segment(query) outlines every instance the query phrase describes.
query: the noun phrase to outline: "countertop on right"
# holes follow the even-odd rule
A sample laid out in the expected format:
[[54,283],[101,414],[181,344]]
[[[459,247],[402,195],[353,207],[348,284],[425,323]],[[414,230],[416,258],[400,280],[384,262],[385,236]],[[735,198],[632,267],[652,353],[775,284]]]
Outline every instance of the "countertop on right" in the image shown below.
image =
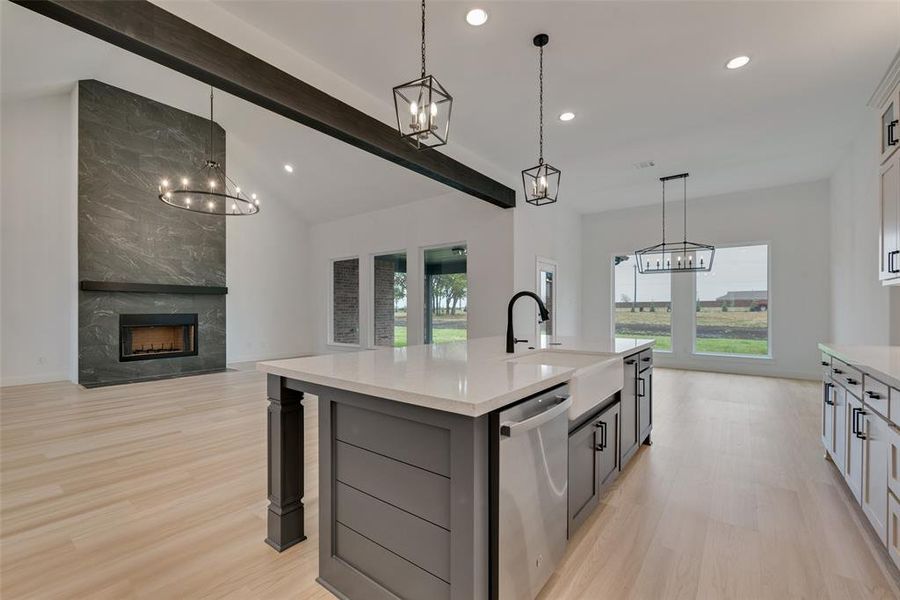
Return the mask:
[[895,388],[900,389],[900,346],[884,346],[850,345],[827,343],[818,344],[820,350],[864,372],[871,373],[873,377]]

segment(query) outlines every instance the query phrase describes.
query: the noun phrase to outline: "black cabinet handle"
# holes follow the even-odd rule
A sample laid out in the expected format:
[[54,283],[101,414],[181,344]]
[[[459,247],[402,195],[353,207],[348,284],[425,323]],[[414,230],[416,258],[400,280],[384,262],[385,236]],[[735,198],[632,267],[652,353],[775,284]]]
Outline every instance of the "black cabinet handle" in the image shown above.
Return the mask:
[[896,268],[894,265],[894,257],[900,254],[900,250],[896,250],[888,253],[888,273],[900,273],[900,268]]
[[888,126],[887,131],[887,146],[893,146],[898,144],[898,140],[894,136],[894,130],[898,124],[898,120],[892,120]]
[[833,368],[832,370],[834,374],[843,374],[843,371],[837,368]]
[[[864,440],[866,439],[866,434],[862,430],[862,425],[860,425],[855,428],[857,429],[856,434],[859,439]],[[857,417],[863,417],[867,414],[864,409],[860,408],[857,413]]]
[[644,389],[645,380],[642,378],[638,378],[638,397],[644,397],[645,393],[645,387]]
[[830,363],[826,361],[822,360],[824,361],[821,361],[821,365],[824,366],[830,366]]
[[830,399],[830,391],[833,384],[829,382],[824,382],[824,391],[823,398],[826,405],[834,406],[835,402]]
[[651,357],[645,357],[641,359],[644,362],[648,362],[652,360]]
[[633,359],[627,359],[629,360],[625,360],[625,364],[630,365],[636,364],[634,363],[637,362]]
[[607,425],[604,421],[600,421],[595,423],[595,427],[601,428],[600,429],[601,440],[599,444],[595,446],[595,450],[602,451],[606,449],[607,445]]
[[861,409],[855,408],[851,408],[851,433],[858,436],[857,425],[857,412]]
[[877,392],[871,391],[867,391],[866,394],[869,398],[874,399],[879,399],[882,397]]
[[845,379],[848,384],[853,385],[858,385],[859,382],[853,378],[851,377],[846,377]]

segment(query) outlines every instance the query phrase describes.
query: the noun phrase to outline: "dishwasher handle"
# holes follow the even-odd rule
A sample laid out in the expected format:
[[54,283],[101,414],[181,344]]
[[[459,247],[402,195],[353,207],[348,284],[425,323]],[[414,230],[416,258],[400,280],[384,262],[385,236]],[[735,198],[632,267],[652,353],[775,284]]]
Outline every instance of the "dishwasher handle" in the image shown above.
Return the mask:
[[500,425],[500,434],[504,437],[514,437],[528,432],[554,419],[568,410],[572,404],[572,399],[570,395],[564,396],[556,396],[557,403],[541,413],[518,422],[505,422]]

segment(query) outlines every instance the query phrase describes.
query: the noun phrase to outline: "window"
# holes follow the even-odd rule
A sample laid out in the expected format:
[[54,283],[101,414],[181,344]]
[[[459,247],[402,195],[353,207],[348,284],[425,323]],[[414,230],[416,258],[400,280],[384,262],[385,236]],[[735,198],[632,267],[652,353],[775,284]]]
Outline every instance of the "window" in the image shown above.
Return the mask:
[[359,345],[359,258],[336,260],[332,262],[332,310],[330,343]]
[[769,356],[769,344],[768,245],[754,245],[749,246],[717,248],[712,270],[706,273],[698,273],[696,277],[695,339],[694,352],[736,355]]
[[614,278],[615,336],[656,340],[655,350],[670,351],[672,347],[672,334],[671,321],[672,315],[671,286],[671,276],[667,274],[639,274],[634,255],[622,255],[614,257]]
[[440,343],[467,340],[467,248],[464,243],[451,246],[424,250],[425,295],[424,336],[424,343]]
[[374,346],[403,347],[407,345],[407,269],[405,252],[375,256],[373,262],[373,306]]
[[555,263],[539,259],[537,260],[537,293],[550,313],[550,320],[537,324],[538,337],[556,335],[555,329],[556,317],[556,274],[557,266]]

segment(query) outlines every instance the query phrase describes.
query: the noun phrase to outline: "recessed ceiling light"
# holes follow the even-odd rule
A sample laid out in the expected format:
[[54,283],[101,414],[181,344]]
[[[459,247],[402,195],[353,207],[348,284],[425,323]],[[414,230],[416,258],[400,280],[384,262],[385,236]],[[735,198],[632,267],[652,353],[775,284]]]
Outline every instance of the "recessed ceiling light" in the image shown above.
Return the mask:
[[468,11],[466,15],[466,20],[470,25],[475,26],[480,26],[484,24],[488,19],[488,15],[486,11],[479,8],[475,8]]
[[284,166],[284,170],[289,173],[292,173],[294,169],[293,170],[293,166],[289,164],[285,164]]
[[738,69],[747,65],[750,61],[750,57],[744,55],[733,58],[726,63],[726,68],[731,70]]
[[570,121],[574,119],[576,115],[572,112],[567,112],[560,113],[559,118],[560,120],[565,122],[566,121]]

